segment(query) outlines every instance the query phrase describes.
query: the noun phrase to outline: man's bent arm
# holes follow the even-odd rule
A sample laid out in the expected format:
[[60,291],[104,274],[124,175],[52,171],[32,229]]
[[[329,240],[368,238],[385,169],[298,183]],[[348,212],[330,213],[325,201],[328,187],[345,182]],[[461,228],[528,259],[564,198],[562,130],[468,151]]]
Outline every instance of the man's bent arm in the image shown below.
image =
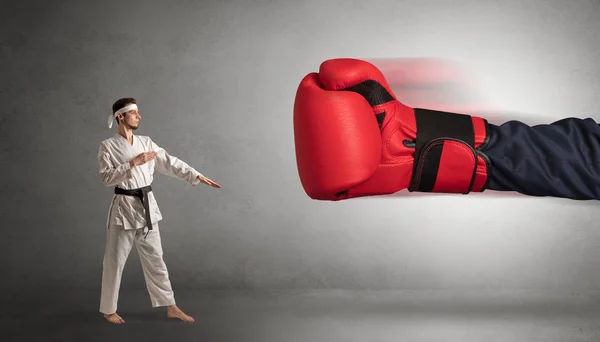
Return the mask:
[[98,163],[100,178],[103,184],[108,187],[117,185],[124,180],[131,178],[131,161],[119,165],[114,167],[110,161],[110,157],[109,153],[104,144],[101,144],[98,154]]

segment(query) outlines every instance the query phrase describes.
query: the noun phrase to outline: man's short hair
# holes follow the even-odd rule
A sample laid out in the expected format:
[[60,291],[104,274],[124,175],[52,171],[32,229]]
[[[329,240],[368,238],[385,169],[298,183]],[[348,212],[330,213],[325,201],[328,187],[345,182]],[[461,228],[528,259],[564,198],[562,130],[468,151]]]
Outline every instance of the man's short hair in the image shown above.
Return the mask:
[[[114,113],[120,109],[130,104],[137,104],[137,102],[135,98],[134,98],[128,97],[130,98],[122,98],[116,101],[112,106],[112,112]],[[119,123],[118,119],[116,116],[115,119],[117,121],[117,125]]]

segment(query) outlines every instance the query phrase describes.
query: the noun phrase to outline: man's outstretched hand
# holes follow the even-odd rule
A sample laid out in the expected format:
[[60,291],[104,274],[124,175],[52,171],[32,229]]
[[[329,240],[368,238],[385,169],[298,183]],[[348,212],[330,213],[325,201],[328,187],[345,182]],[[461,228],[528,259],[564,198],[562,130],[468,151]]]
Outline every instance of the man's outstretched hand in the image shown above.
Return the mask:
[[208,178],[201,175],[200,174],[197,178],[202,182],[210,186],[217,188],[221,188],[221,186]]

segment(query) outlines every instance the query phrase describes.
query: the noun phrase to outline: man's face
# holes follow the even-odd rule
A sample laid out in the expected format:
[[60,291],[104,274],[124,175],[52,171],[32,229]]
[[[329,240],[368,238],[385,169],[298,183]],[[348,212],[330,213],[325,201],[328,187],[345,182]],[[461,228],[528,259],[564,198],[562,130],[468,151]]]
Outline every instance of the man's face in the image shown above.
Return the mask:
[[124,126],[132,130],[136,130],[138,128],[141,117],[137,109],[135,109],[127,112],[123,114],[123,118],[121,122]]

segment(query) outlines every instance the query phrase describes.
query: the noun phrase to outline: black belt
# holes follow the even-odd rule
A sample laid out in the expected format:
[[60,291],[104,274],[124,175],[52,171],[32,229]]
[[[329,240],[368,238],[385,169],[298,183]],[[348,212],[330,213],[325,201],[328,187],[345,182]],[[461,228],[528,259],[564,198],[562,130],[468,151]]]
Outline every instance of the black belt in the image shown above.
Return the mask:
[[141,188],[128,190],[117,187],[115,187],[114,193],[121,195],[133,196],[139,198],[142,202],[144,209],[146,222],[149,230],[152,230],[152,224],[150,216],[148,193],[152,190],[151,186],[147,186]]

